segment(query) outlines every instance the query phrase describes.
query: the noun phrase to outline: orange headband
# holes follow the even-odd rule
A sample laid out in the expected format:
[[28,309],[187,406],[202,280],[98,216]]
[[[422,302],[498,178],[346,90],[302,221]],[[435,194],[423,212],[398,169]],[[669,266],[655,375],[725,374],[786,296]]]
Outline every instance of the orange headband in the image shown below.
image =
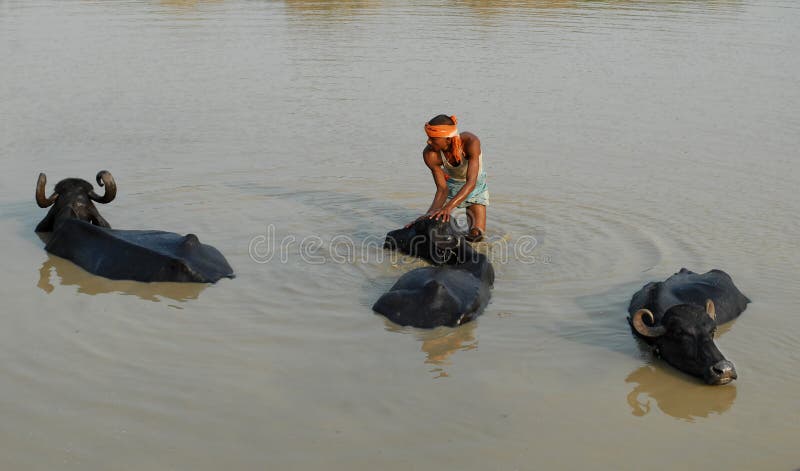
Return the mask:
[[424,129],[428,137],[435,138],[452,138],[452,146],[451,150],[456,161],[460,163],[463,151],[461,138],[457,126],[458,122],[456,116],[450,116],[454,123],[453,125],[431,125],[428,123],[425,124]]

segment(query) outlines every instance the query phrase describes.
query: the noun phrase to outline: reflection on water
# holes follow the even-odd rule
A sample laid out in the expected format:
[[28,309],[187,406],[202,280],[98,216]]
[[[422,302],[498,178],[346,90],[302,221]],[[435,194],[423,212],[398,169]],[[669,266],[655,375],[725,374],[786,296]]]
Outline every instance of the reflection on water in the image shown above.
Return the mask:
[[[717,466],[732,469],[788,469],[797,468],[794,411],[799,379],[792,372],[799,318],[791,315],[799,253],[794,230],[800,195],[794,191],[798,90],[798,3],[787,0],[416,0],[136,0],[116,1],[0,0],[0,103],[0,153],[8,163],[0,177],[2,239],[9,267],[0,278],[5,297],[2,377],[0,469],[106,469],[113,460],[120,468],[255,469],[269,461],[274,469],[397,470],[410,467],[475,469],[618,469],[622,448],[627,462],[643,461],[654,439],[683,445],[664,469],[710,463],[705,435],[714,432]],[[332,237],[343,234],[358,244],[380,238],[429,204],[433,188],[420,157],[420,118],[453,107],[491,148],[496,204],[490,211],[488,254],[509,246],[509,262],[496,265],[498,283],[483,322],[426,331],[387,325],[387,333],[368,308],[403,273],[425,262],[370,257],[366,263],[303,264],[298,242],[309,235],[325,241],[319,254],[331,261]],[[171,227],[217,233],[244,266],[238,280],[200,294],[207,285],[126,282],[102,279],[43,251],[31,231],[42,215],[31,200],[36,171],[93,176],[98,161],[125,174],[133,193],[114,207],[113,220],[145,224],[153,212]],[[707,387],[640,351],[625,319],[629,297],[648,281],[662,279],[685,265],[696,270],[725,267],[753,298],[772,300],[776,309],[753,306],[729,333],[738,347],[730,359],[749,373],[731,386]],[[290,263],[257,264],[247,257],[248,244],[273,223],[277,242],[294,234]],[[109,315],[60,319],[26,315],[46,305],[77,313],[89,302]],[[514,244],[524,235],[536,236],[535,264],[514,257]],[[601,440],[586,440],[588,423],[608,424]],[[742,423],[761,425],[742,447]],[[592,401],[580,404],[569,391],[592,391]]]
[[420,348],[426,355],[425,364],[434,365],[430,372],[434,374],[435,378],[448,377],[449,375],[443,367],[453,364],[448,360],[455,352],[475,350],[478,348],[478,341],[475,336],[476,322],[470,322],[455,328],[443,327],[427,330],[406,328],[385,320],[387,330],[395,332],[414,332],[415,337],[422,343]]
[[[582,0],[453,0],[450,4],[454,6],[470,8],[479,13],[497,13],[505,11],[518,13],[520,9],[574,9],[597,8],[622,8],[632,6],[640,6],[646,9],[652,9],[659,6],[678,7],[692,7],[692,2],[677,2],[673,0],[616,0],[612,1]],[[383,6],[382,2],[371,0],[353,0],[349,1],[333,0],[284,0],[284,4],[288,7],[290,11],[305,13],[351,13]],[[702,3],[706,8],[722,6],[737,6],[742,4],[742,0],[708,0]],[[162,3],[179,4],[193,4],[203,0],[162,0]]]
[[[696,10],[701,13],[707,9],[723,10],[728,9],[741,9],[743,0],[705,0],[703,7],[698,9],[694,2],[677,2],[673,0],[616,0],[610,1],[580,0],[453,0],[442,5],[435,4],[417,5],[424,12],[426,7],[441,9],[441,7],[462,10],[471,15],[487,18],[524,13],[546,17],[557,17],[563,15],[585,14],[595,10],[610,10],[614,9],[638,12],[651,13],[655,11],[680,12]],[[283,0],[287,13],[296,19],[322,19],[321,24],[331,24],[390,8],[387,4],[373,0],[342,1],[338,0]],[[202,0],[164,0],[163,3],[182,4],[194,4]]]
[[429,332],[422,332],[418,333],[417,338],[422,341],[421,350],[426,353],[426,359],[424,363],[438,365],[449,365],[448,358],[457,351],[467,351],[477,349],[478,343],[475,337],[475,328],[477,324],[473,321],[457,328],[447,328],[443,330],[435,329]]
[[571,8],[582,7],[589,3],[600,3],[604,4],[607,2],[601,2],[582,0],[503,0],[499,1],[489,0],[460,0],[455,3],[466,6],[476,10],[481,13],[495,13],[503,10],[523,8],[546,9],[552,9]]
[[311,1],[305,0],[284,0],[284,2],[290,12],[316,14],[334,14],[338,15],[342,14],[355,13],[360,10],[376,8],[382,4],[378,1],[370,0],[343,1],[339,0],[315,0]]
[[699,381],[688,381],[686,376],[672,370],[645,365],[632,372],[626,379],[625,383],[633,383],[634,387],[627,396],[627,401],[631,408],[631,414],[640,417],[648,414],[651,409],[651,399],[656,403],[661,411],[673,417],[692,422],[697,418],[705,418],[714,413],[721,414],[728,410],[736,399],[737,391],[736,387],[732,385],[720,386],[709,386]]
[[[658,6],[679,7],[691,7],[693,2],[677,2],[673,0],[618,0],[612,1],[580,0],[462,0],[457,0],[455,4],[467,6],[481,13],[494,13],[504,11],[516,12],[521,8],[538,9],[601,8],[623,8],[633,6],[641,6],[646,9],[653,9]],[[704,7],[741,5],[742,0],[712,0],[704,2]]]
[[47,258],[43,263],[40,269],[40,275],[37,286],[48,294],[55,290],[54,283],[63,286],[78,286],[77,292],[92,295],[111,293],[117,293],[136,296],[142,299],[160,303],[161,298],[167,298],[177,301],[185,301],[196,298],[209,285],[202,283],[182,283],[168,282],[148,283],[126,280],[112,280],[91,274],[70,261],[47,253]]
[[189,8],[194,7],[200,4],[213,3],[220,3],[225,0],[159,0],[161,5],[179,8]]

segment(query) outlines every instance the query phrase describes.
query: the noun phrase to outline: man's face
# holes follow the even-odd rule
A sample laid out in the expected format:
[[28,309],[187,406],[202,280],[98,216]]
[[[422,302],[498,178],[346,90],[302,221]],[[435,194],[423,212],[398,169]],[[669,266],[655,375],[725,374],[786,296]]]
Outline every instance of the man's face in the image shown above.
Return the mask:
[[434,137],[430,137],[427,142],[430,147],[437,151],[443,151],[448,149],[450,144],[450,138]]

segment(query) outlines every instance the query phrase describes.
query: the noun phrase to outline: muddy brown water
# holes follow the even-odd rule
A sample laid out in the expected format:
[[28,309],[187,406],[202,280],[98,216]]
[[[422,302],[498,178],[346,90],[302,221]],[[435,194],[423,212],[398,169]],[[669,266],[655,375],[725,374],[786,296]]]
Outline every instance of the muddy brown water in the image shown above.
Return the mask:
[[[196,1],[0,0],[0,244],[5,262],[0,277],[0,417],[0,469],[208,469],[639,469],[795,469],[800,466],[798,266],[800,55],[800,6],[789,0],[671,1]],[[385,232],[411,219],[429,204],[434,187],[421,159],[423,121],[438,113],[452,113],[481,138],[492,198],[485,251],[494,257],[497,276],[492,301],[479,321],[454,329],[417,330],[397,327],[371,312],[370,306],[401,274],[421,264],[374,248]],[[212,286],[105,281],[45,252],[33,229],[43,214],[33,199],[37,172],[46,171],[50,185],[70,175],[90,179],[102,168],[115,174],[118,199],[100,210],[115,227],[193,232],[225,253],[239,276]],[[697,271],[724,268],[753,302],[739,320],[721,330],[718,346],[736,365],[740,379],[724,387],[707,387],[656,360],[632,338],[625,321],[627,302],[641,284],[666,277],[684,266]]]

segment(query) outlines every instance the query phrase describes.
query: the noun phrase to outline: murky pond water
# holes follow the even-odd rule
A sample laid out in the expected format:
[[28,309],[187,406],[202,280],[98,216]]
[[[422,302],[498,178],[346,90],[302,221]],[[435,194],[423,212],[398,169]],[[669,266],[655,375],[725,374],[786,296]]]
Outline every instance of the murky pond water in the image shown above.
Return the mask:
[[[800,318],[796,314],[800,193],[796,191],[800,121],[800,6],[792,0],[666,1],[298,1],[0,0],[0,216],[2,323],[0,331],[0,468],[5,469],[610,469],[796,469],[799,465]],[[426,209],[434,186],[421,158],[423,122],[438,113],[458,114],[462,128],[480,136],[492,195],[485,251],[494,256],[497,279],[491,303],[479,321],[456,329],[419,330],[396,327],[371,311],[371,304],[403,273],[421,263],[405,258],[391,260],[373,242]],[[113,172],[119,196],[100,211],[114,227],[192,232],[224,252],[239,276],[213,286],[105,281],[45,252],[33,229],[44,213],[33,200],[37,172],[45,171],[51,184],[70,175],[90,179],[102,168]],[[655,360],[631,335],[625,320],[628,299],[643,283],[667,277],[684,266],[697,271],[724,268],[753,302],[741,318],[723,329],[717,344],[738,369],[740,379],[729,386],[706,387]]]

